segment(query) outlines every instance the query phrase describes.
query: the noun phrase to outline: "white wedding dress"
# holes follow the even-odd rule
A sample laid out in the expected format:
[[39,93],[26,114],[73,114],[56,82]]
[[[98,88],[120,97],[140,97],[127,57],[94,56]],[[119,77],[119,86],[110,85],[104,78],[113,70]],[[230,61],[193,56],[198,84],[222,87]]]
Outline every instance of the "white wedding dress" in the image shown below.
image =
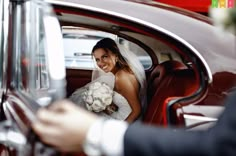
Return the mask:
[[[98,78],[94,79],[94,74],[93,77],[93,81],[85,86],[76,90],[69,98],[72,101],[81,107],[85,109],[86,109],[86,106],[84,101],[83,100],[83,93],[88,89],[86,89],[90,84],[98,81],[99,82],[104,82],[110,86],[112,90],[113,88],[114,90],[115,76],[111,73],[104,73],[101,75],[97,75],[96,77]],[[119,120],[124,120],[128,117],[132,110],[127,100],[122,95],[115,91],[113,91],[113,98],[112,102],[118,106],[118,111],[115,112],[110,115],[108,115],[105,113],[104,112],[96,113],[97,114],[104,117],[111,118]]]
[[[117,44],[120,50],[121,54],[129,65],[131,69],[135,75],[140,85],[139,95],[140,99],[139,99],[141,104],[142,110],[142,112],[139,118],[140,119],[142,119],[142,117],[145,112],[147,107],[146,94],[146,77],[144,68],[135,54],[123,45],[120,45],[118,42]],[[114,89],[115,81],[115,76],[111,73],[106,73],[101,70],[98,69],[93,71],[92,80],[92,82],[83,87],[77,90],[71,95],[70,99],[82,107],[86,109],[86,107],[84,103],[83,102],[81,92],[82,94],[85,90],[87,85],[89,85],[93,82],[96,81],[104,82],[108,84],[112,89]],[[115,112],[110,115],[108,115],[104,113],[97,113],[100,115],[110,118],[112,118],[120,120],[125,120],[131,112],[132,111],[130,106],[127,100],[120,94],[114,91],[113,102],[115,104],[119,107],[117,112]]]

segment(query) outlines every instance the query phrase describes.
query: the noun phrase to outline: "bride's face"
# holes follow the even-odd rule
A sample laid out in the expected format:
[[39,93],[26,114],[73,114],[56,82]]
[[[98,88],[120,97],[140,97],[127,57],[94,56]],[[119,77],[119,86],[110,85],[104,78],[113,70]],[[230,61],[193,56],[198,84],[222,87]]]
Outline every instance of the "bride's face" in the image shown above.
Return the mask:
[[97,64],[99,68],[100,68],[105,72],[113,72],[115,70],[116,62],[116,55],[109,51],[107,53],[104,49],[100,48],[96,50],[95,50],[93,54]]

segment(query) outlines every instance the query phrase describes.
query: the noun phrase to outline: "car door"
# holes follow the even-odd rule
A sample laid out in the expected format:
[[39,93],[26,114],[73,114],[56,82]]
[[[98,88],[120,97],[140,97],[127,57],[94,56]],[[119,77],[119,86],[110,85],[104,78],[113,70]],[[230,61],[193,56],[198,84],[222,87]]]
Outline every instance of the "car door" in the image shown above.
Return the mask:
[[[0,36],[2,41],[0,45],[1,50],[0,57],[2,61],[0,66],[1,78],[1,89],[2,97],[1,102],[0,131],[1,135],[0,142],[2,144],[1,153],[3,155],[20,155],[24,156],[33,155],[60,155],[56,151],[40,142],[32,131],[31,129],[31,125],[36,119],[35,115],[38,109],[42,107],[46,107],[54,101],[60,99],[64,98],[65,92],[65,72],[61,32],[59,24],[53,13],[51,8],[43,1],[23,1],[19,2],[5,0],[1,2],[1,16],[4,10],[4,19],[10,22],[6,24],[1,24],[1,32]],[[8,37],[3,33],[7,33]]]

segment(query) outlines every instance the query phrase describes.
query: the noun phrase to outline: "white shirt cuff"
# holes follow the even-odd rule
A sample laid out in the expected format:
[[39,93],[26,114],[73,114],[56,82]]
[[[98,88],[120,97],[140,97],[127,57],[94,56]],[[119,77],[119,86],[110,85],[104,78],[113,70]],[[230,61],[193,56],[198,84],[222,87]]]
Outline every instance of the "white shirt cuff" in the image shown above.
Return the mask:
[[113,120],[107,120],[104,122],[103,129],[103,130],[101,142],[101,147],[104,154],[108,156],[120,156],[124,155],[124,136],[126,131],[128,127],[128,125],[127,123],[123,121]]
[[108,119],[100,118],[90,127],[88,132],[86,136],[86,139],[84,145],[84,150],[87,155],[97,155],[116,156],[120,156],[124,155],[124,136],[126,131],[128,127],[128,125],[126,122],[117,120]]

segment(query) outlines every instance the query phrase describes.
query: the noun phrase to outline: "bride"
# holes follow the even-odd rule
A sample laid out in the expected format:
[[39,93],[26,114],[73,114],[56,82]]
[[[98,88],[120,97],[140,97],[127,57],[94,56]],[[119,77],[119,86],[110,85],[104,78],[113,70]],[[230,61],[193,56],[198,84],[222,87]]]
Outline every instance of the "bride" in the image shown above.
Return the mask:
[[[92,82],[86,85],[88,86],[95,81],[104,82],[108,84],[114,91],[114,95],[112,99],[112,103],[116,105],[111,105],[112,107],[117,106],[119,110],[115,111],[109,112],[110,109],[105,109],[102,113],[98,113],[104,116],[111,117],[116,119],[125,120],[129,122],[133,122],[142,116],[142,112],[145,108],[146,100],[146,80],[145,73],[143,67],[135,55],[131,52],[127,50],[122,46],[118,44],[113,40],[109,38],[104,38],[95,45],[92,50],[92,54],[96,63],[98,70],[93,71]],[[80,105],[81,103],[81,94],[86,87],[83,87],[75,91],[70,98],[74,102]]]

